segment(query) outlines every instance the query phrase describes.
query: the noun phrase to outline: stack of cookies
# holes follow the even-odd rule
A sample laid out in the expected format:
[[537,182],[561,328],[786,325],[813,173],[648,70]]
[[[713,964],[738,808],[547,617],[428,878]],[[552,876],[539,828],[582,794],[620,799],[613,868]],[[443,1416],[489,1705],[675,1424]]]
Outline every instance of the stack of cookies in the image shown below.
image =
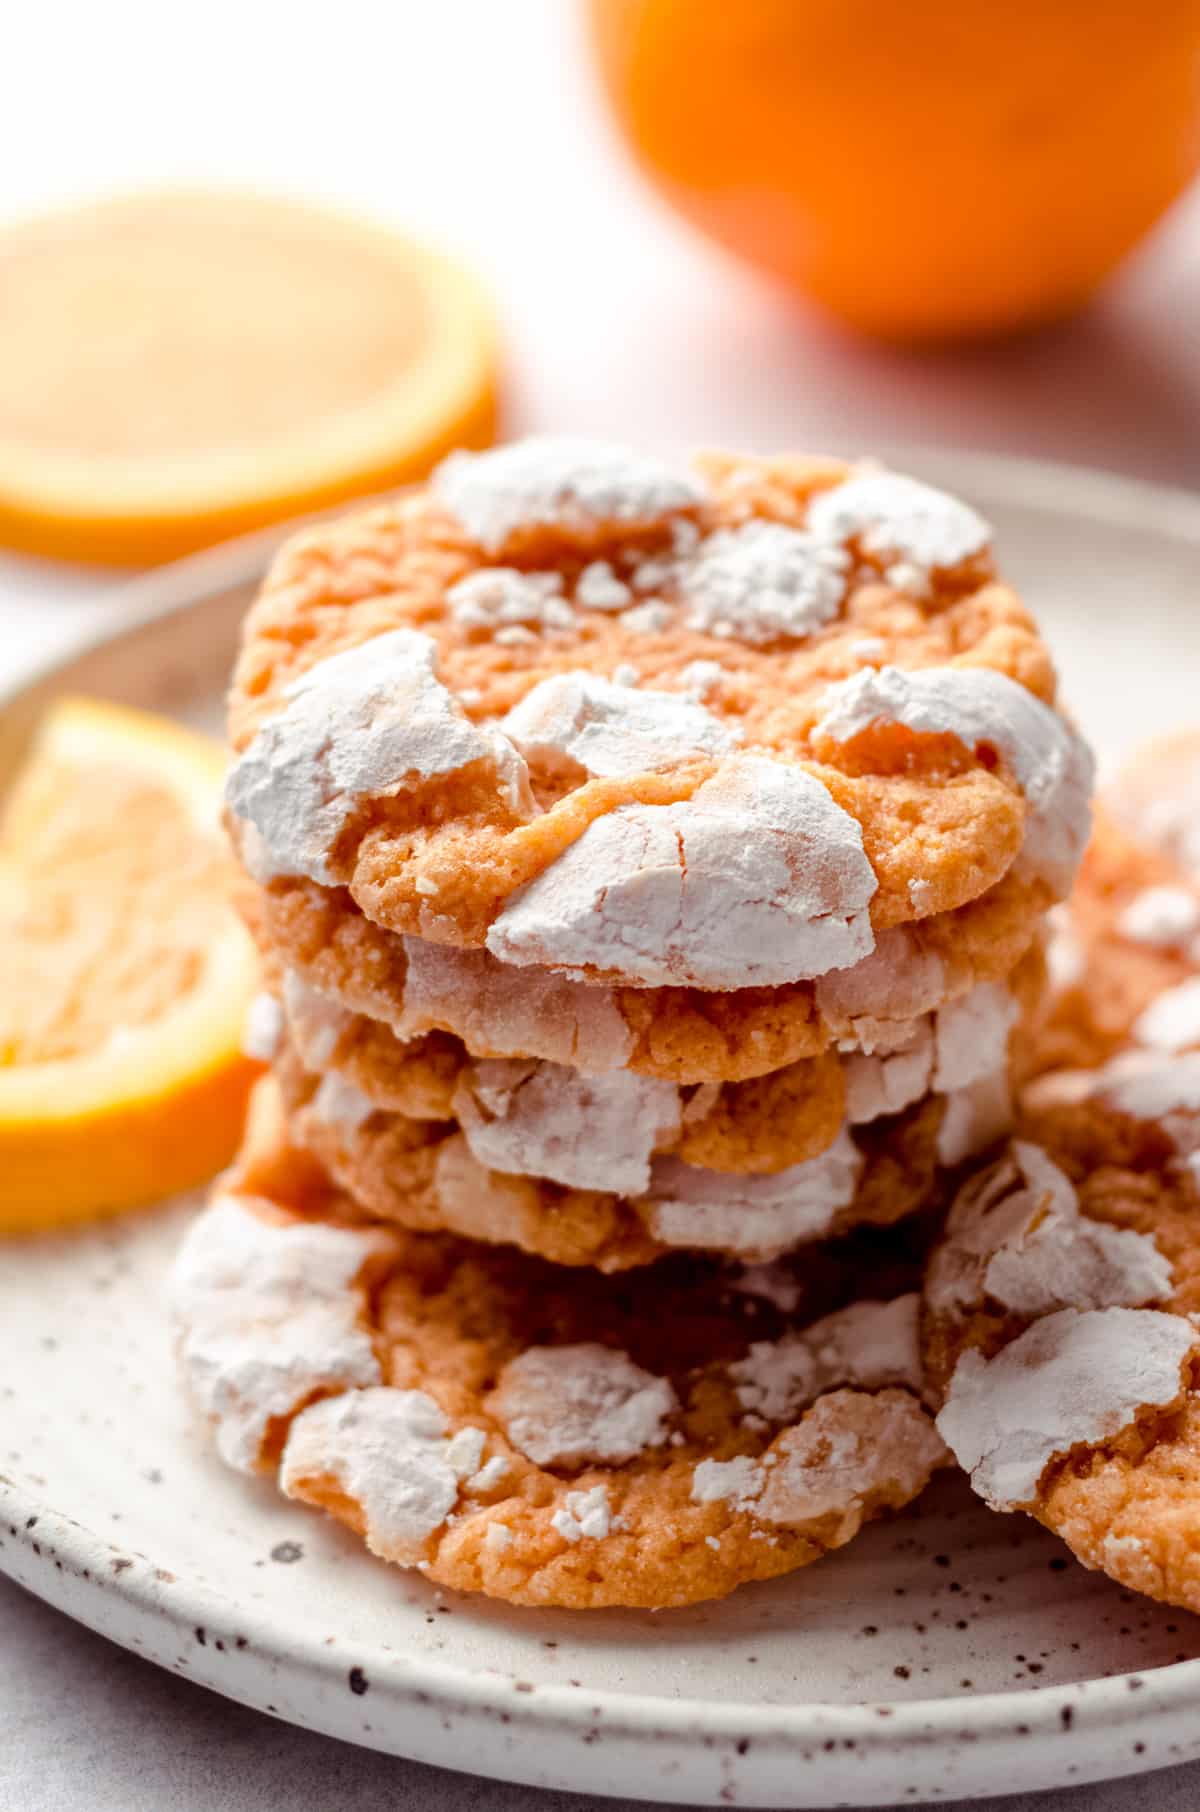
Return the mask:
[[707,458],[691,477],[619,446],[537,439],[444,462],[427,490],[296,538],[281,554],[248,618],[232,694],[229,820],[267,979],[250,1040],[270,1064],[242,1156],[180,1254],[174,1287],[185,1369],[231,1463],[276,1470],[286,1493],[332,1510],[382,1555],[450,1584],[534,1604],[681,1604],[804,1564],[919,1492],[946,1452],[921,1397],[915,1228],[961,1166],[1005,1137],[1046,994],[1042,928],[1070,887],[1088,833],[1092,762],[1056,703],[1054,670],[1030,615],[994,572],[988,527],[966,504],[897,473],[821,460]]

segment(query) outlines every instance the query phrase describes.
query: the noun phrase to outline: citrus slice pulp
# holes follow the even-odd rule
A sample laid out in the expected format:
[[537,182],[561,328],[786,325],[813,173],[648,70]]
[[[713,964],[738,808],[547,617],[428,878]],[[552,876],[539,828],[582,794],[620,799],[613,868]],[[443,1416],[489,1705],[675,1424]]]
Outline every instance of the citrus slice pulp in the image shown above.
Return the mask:
[[256,953],[229,901],[230,867],[218,820],[224,751],[208,738],[137,710],[82,700],[64,700],[47,713],[24,766],[0,806],[0,1232],[39,1229],[140,1205],[196,1185],[229,1161],[238,1142],[248,1091],[261,1068],[240,1050],[247,1008],[257,986]]
[[177,191],[110,200],[13,226],[0,233],[0,543],[39,553],[114,563],[152,564],[264,524],[425,475],[446,451],[490,444],[495,429],[497,346],[490,305],[479,281],[453,261],[390,230],[298,203],[235,193]]

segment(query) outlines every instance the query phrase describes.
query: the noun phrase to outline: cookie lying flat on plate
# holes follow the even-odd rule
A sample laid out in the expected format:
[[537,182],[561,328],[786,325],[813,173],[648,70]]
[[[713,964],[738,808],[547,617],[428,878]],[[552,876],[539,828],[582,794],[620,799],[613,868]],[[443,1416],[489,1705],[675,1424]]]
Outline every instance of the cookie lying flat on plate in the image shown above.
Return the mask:
[[904,1025],[985,983],[1002,981],[1014,970],[1037,936],[1047,890],[1035,880],[1010,873],[968,906],[881,933],[870,956],[850,968],[786,987],[713,992],[681,987],[649,989],[601,985],[501,962],[485,950],[468,950],[383,931],[354,907],[344,889],[325,889],[306,881],[238,889],[238,903],[273,973],[286,968],[341,1005],[389,1026],[406,1042],[433,1032],[451,1032],[477,1057],[530,1056],[598,1075],[623,1068],[683,1085],[753,1079],[837,1045],[868,1050],[894,1043]]
[[1061,1536],[1080,1560],[1139,1592],[1200,1611],[1200,1305],[1200,1058],[1142,1051],[1123,1054],[1098,1070],[1051,1073],[1031,1085],[1023,1140],[963,1187],[929,1264],[924,1289],[924,1352],[930,1389],[943,1402],[937,1426],[978,1492],[996,1509],[1026,1511]]
[[282,552],[246,622],[230,707],[236,761],[226,796],[243,861],[262,884],[299,879],[346,892],[372,922],[397,933],[489,952],[508,964],[638,988],[746,989],[811,981],[869,958],[888,929],[964,908],[1012,871],[1038,882],[1041,906],[1066,892],[1087,832],[1091,763],[1085,747],[1054,707],[1054,673],[1031,619],[992,574],[987,525],[956,500],[896,475],[794,461],[717,465],[698,480],[616,447],[536,440],[444,463],[428,491],[298,537]]
[[896,1270],[883,1259],[816,1263],[805,1291],[782,1266],[763,1279],[705,1261],[675,1259],[620,1281],[563,1272],[532,1259],[440,1238],[364,1229],[295,1159],[276,1153],[277,1201],[221,1188],[191,1228],[174,1267],[171,1294],[183,1374],[229,1465],[275,1472],[286,1495],[327,1510],[361,1534],[375,1554],[445,1585],[536,1606],[678,1605],[723,1595],[742,1582],[783,1574],[847,1543],[867,1520],[912,1501],[946,1456],[919,1396],[915,1293],[895,1295]]

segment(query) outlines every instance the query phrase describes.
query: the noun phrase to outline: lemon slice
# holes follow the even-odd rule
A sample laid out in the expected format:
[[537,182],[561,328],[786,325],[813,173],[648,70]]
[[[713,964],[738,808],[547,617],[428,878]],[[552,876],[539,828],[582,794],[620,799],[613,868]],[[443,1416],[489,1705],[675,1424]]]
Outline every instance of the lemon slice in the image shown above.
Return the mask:
[[117,563],[149,563],[352,496],[423,476],[450,447],[488,445],[494,436],[497,348],[490,306],[479,282],[452,261],[387,230],[302,205],[254,196],[184,191],[117,200],[26,223],[0,233],[0,542],[30,551]]
[[224,751],[211,740],[139,711],[69,699],[50,711],[0,813],[0,1231],[39,1229],[140,1205],[198,1184],[230,1160],[238,1140],[249,1089],[260,1070],[239,1048],[248,1005],[258,983],[254,946],[229,904],[230,867],[218,824]]

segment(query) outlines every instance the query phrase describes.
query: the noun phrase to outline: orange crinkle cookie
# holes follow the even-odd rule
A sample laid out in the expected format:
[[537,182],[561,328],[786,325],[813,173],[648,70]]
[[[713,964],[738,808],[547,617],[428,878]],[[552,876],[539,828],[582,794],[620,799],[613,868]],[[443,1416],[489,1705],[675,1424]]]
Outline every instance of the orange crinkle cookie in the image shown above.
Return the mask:
[[1054,670],[1027,612],[993,573],[988,526],[963,503],[899,474],[811,461],[710,461],[693,477],[618,447],[538,439],[445,462],[428,488],[378,510],[300,535],[281,553],[246,624],[230,709],[236,760],[226,797],[243,862],[264,885],[341,888],[371,923],[408,937],[486,952],[507,965],[639,989],[774,989],[847,969],[869,957],[886,931],[967,907],[1012,872],[1058,898],[1068,889],[1087,831],[1091,768],[1087,750],[1054,706]]
[[724,1595],[743,1582],[789,1572],[848,1542],[865,1522],[913,1500],[945,1455],[919,1396],[916,1296],[895,1263],[861,1252],[814,1267],[803,1283],[784,1267],[756,1271],[683,1257],[618,1280],[562,1271],[520,1254],[356,1225],[351,1207],[280,1149],[271,1197],[222,1186],[192,1227],[175,1264],[170,1292],[183,1374],[227,1464],[274,1473],[285,1495],[328,1511],[360,1534],[374,1554],[442,1584],[528,1605],[678,1605]]
[[1098,1071],[1048,1073],[1031,1090],[1024,1139],[963,1187],[930,1264],[924,1289],[925,1359],[930,1389],[942,1403],[937,1428],[980,1495],[996,1509],[1029,1513],[1062,1537],[1080,1559],[1133,1589],[1200,1611],[1200,1329],[1200,1256],[1195,1155],[1200,1148],[1200,1076],[1195,1055],[1178,1060],[1143,1052],[1114,1060]]
[[[270,1061],[285,1041],[304,1069],[317,1078],[332,1071],[375,1107],[415,1119],[457,1119],[491,1151],[513,1157],[557,1147],[560,1163],[587,1173],[558,1176],[564,1182],[611,1187],[637,1182],[652,1151],[669,1151],[719,1170],[768,1173],[815,1154],[829,1144],[846,1116],[857,1124],[909,1105],[930,1090],[949,1096],[1004,1068],[1010,1031],[1024,1012],[1023,1048],[1027,1048],[1042,997],[1045,965],[1037,945],[1002,983],[982,983],[924,1015],[873,1027],[868,1049],[827,1050],[748,1081],[683,1085],[618,1067],[591,1074],[563,1062],[529,1056],[475,1057],[457,1037],[436,1030],[402,1040],[386,1023],[353,1012],[288,968],[260,1008],[268,1023],[255,1054]],[[567,1129],[543,1137],[542,1122]],[[613,1139],[626,1155],[614,1160]],[[522,1162],[499,1168],[538,1169]]]
[[1045,1034],[1033,1041],[1038,1074],[1021,1095],[1018,1139],[1004,1157],[965,1183],[929,1264],[924,1287],[924,1346],[930,1389],[942,1403],[938,1427],[981,1495],[1000,1510],[1026,1510],[1060,1535],[1085,1564],[1153,1597],[1200,1611],[1200,1331],[1200,941],[1200,895],[1179,868],[1102,820],[1058,952],[1060,990]]
[[361,914],[344,891],[299,880],[240,890],[239,903],[272,970],[290,971],[334,1002],[377,1021],[407,1044],[433,1033],[451,1033],[475,1056],[535,1056],[599,1075],[622,1067],[682,1084],[754,1079],[835,1045],[848,1051],[894,1044],[906,1024],[980,985],[1007,978],[1035,941],[1049,893],[1041,882],[1011,873],[966,907],[878,933],[871,954],[848,969],[781,987],[712,992],[689,987],[636,988],[502,962],[485,949],[464,949],[385,931]]

